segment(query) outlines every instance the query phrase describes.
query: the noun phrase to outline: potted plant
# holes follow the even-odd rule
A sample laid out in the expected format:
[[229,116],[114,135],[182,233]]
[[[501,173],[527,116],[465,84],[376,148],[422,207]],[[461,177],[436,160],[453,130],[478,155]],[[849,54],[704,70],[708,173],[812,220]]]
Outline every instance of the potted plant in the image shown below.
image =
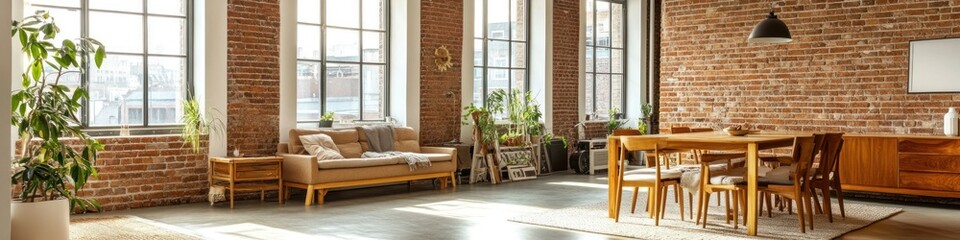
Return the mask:
[[324,128],[328,128],[332,127],[333,122],[334,118],[334,112],[326,112],[322,114],[320,118],[319,127]]
[[[189,144],[195,153],[200,153],[201,149],[201,140],[202,136],[212,133],[216,135],[221,136],[223,132],[223,128],[224,124],[220,118],[213,116],[204,116],[198,101],[195,99],[190,99],[182,102],[183,113],[181,120],[184,124],[182,131],[181,136],[185,144]],[[218,112],[218,111],[211,109],[212,112]]]
[[621,120],[618,116],[621,116],[620,110],[618,108],[614,107],[609,112],[609,119],[606,126],[607,130],[608,130],[608,134],[612,134],[614,130],[619,129],[623,126],[625,122]]
[[652,113],[653,108],[651,104],[647,103],[644,103],[641,107],[641,116],[638,120],[638,129],[641,133],[642,134],[647,134],[649,130],[649,124],[650,116]]
[[[12,182],[17,193],[11,207],[12,239],[69,239],[69,215],[71,211],[82,212],[101,209],[98,201],[81,198],[78,193],[85,185],[90,177],[97,177],[97,171],[94,167],[98,152],[104,146],[80,129],[80,121],[77,114],[88,95],[83,87],[72,88],[59,82],[63,76],[83,71],[89,58],[99,68],[106,56],[104,46],[98,41],[88,38],[65,40],[58,44],[52,41],[60,31],[53,19],[47,12],[40,11],[12,24],[12,36],[19,41],[28,66],[20,80],[23,88],[12,93],[12,125],[16,127],[19,138],[19,157],[14,160]],[[72,139],[65,143],[66,138]]]

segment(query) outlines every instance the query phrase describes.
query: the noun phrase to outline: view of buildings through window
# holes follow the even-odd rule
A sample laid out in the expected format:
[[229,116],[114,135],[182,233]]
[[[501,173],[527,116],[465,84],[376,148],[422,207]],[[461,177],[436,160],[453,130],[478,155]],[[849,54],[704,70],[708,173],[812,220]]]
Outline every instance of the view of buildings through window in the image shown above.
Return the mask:
[[84,127],[108,127],[121,125],[140,126],[152,126],[177,124],[182,114],[181,103],[187,96],[190,86],[188,67],[188,0],[154,0],[140,1],[118,0],[31,0],[25,10],[25,15],[30,15],[39,10],[48,11],[55,20],[61,31],[53,42],[59,45],[62,40],[83,37],[95,38],[105,45],[108,56],[99,70],[91,65],[85,74],[73,73],[66,75],[60,82],[75,86],[82,84],[86,85],[90,96],[82,113]]
[[586,46],[585,50],[586,86],[586,113],[601,118],[607,118],[610,110],[616,107],[622,113],[624,109],[625,70],[623,66],[625,65],[625,6],[622,0],[587,0],[586,15]]
[[298,0],[297,57],[297,122],[318,121],[322,112],[335,112],[335,120],[380,120],[386,117],[387,91],[387,43],[388,35],[387,26],[388,0]]
[[474,39],[474,73],[473,102],[478,105],[482,105],[487,95],[498,89],[512,91],[513,89],[526,90],[528,83],[528,52],[529,6],[527,0],[475,0]]

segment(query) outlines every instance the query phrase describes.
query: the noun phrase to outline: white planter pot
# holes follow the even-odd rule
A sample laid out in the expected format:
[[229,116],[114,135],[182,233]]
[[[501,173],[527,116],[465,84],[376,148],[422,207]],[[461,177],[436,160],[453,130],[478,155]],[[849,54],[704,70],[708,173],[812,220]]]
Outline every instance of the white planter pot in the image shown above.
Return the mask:
[[945,135],[950,136],[958,136],[958,123],[958,113],[955,108],[951,107],[948,112],[944,116],[944,131]]
[[65,199],[50,201],[24,203],[15,201],[11,203],[11,240],[65,240],[69,239],[69,233],[70,215],[69,202]]

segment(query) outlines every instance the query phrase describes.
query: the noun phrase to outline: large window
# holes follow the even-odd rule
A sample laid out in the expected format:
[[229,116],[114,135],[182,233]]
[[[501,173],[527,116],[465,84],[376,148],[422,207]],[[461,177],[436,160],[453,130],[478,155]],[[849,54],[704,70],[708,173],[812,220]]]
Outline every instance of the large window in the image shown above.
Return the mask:
[[586,79],[586,112],[601,118],[607,118],[610,110],[616,108],[623,112],[624,108],[625,70],[625,53],[624,49],[625,43],[625,6],[622,0],[587,0],[586,19],[585,65]]
[[474,79],[473,100],[475,104],[481,105],[488,94],[498,89],[502,89],[510,91],[514,89],[527,90],[528,86],[528,61],[529,6],[527,0],[475,0],[474,40],[475,44],[474,61]]
[[82,84],[87,87],[90,96],[81,113],[83,127],[93,128],[126,125],[137,127],[172,125],[179,124],[182,113],[181,102],[192,92],[192,82],[190,78],[190,14],[190,0],[31,0],[24,14],[32,14],[38,10],[48,10],[61,30],[54,42],[59,44],[61,38],[93,37],[104,44],[108,55],[100,69],[91,66],[85,73],[68,74],[61,82],[76,86]]
[[387,114],[388,29],[388,0],[298,0],[297,59],[297,122],[309,122],[318,121],[322,112],[334,112],[336,120],[383,120]]

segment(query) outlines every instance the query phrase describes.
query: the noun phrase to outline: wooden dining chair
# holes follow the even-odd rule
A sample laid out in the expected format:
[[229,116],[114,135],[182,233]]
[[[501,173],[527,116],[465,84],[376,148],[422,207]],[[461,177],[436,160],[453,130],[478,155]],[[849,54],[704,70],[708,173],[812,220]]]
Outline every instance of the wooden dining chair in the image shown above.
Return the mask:
[[[662,154],[660,150],[660,138],[621,138],[621,151],[618,169],[617,188],[615,202],[616,207],[615,222],[619,222],[620,212],[620,208],[622,201],[622,187],[633,187],[635,193],[631,205],[635,210],[637,191],[640,187],[644,187],[648,189],[648,208],[651,217],[655,219],[655,225],[659,225],[659,220],[663,217],[667,187],[677,185],[682,172],[678,169],[662,169],[659,159],[652,161],[654,166],[650,167],[651,171],[625,171],[626,161],[625,156],[627,152],[636,151],[652,151],[647,157],[659,158]],[[683,200],[680,201],[680,210],[681,222],[683,219]]]
[[[758,190],[763,193],[776,195],[793,201],[797,206],[797,214],[801,233],[805,233],[806,228],[805,219],[809,224],[809,228],[813,231],[813,227],[812,195],[810,189],[811,170],[814,159],[814,156],[817,151],[815,140],[818,136],[822,139],[823,135],[808,137],[796,137],[794,145],[791,166],[794,169],[787,179],[778,178],[762,177],[758,178]],[[772,211],[772,207],[767,204],[768,212]],[[740,183],[745,187],[747,183]],[[745,196],[745,191],[741,193]]]
[[[828,217],[829,222],[833,222],[831,198],[831,188],[837,191],[837,197],[840,208],[841,216],[845,218],[845,214],[842,196],[842,190],[839,177],[837,173],[839,165],[839,159],[843,144],[843,133],[827,133],[824,138],[821,152],[819,164],[813,171],[814,173],[811,179],[810,186],[810,190],[813,194],[814,206],[817,213],[825,213]],[[816,197],[816,189],[822,192],[823,208]]]

